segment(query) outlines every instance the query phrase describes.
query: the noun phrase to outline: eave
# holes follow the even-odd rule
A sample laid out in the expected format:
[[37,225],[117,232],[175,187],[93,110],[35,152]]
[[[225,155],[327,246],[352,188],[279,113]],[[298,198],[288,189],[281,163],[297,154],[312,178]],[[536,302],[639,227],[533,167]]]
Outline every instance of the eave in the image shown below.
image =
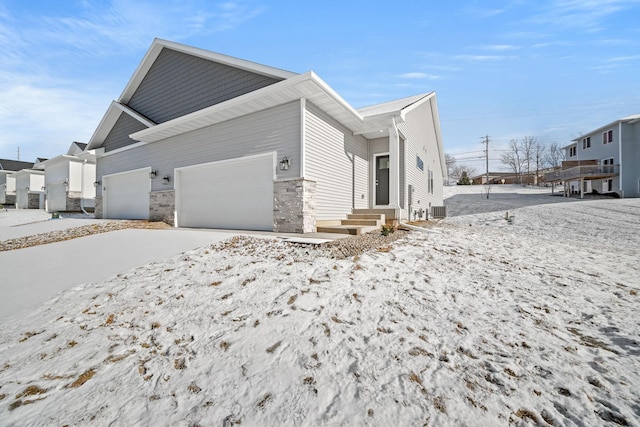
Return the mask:
[[155,126],[154,122],[145,117],[128,107],[113,100],[88,143],[85,151],[87,151],[99,148],[111,131],[116,122],[123,113],[127,114],[147,127]]

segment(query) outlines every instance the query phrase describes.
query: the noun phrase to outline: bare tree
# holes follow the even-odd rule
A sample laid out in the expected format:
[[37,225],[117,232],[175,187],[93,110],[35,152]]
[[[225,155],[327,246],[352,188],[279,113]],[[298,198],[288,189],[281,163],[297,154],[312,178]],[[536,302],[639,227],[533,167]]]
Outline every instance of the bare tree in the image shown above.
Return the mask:
[[549,147],[547,151],[545,159],[547,165],[554,168],[558,168],[562,165],[562,161],[565,160],[565,152],[560,146],[557,142],[553,142]]
[[525,136],[522,140],[520,144],[522,155],[522,160],[525,167],[526,165],[526,170],[527,182],[524,184],[531,184],[529,180],[531,176],[531,166],[534,161],[535,153],[535,147],[537,143],[535,137],[531,137]]
[[501,155],[501,162],[506,166],[515,174],[517,183],[520,183],[520,178],[522,171],[523,164],[522,157],[521,148],[519,143],[517,139],[512,139],[509,144],[509,150]]
[[455,164],[452,168],[450,177],[456,179],[456,182],[460,182],[465,176],[469,179],[474,176],[478,172],[475,168],[462,164]]
[[447,173],[447,182],[452,173],[452,170],[456,162],[456,158],[452,155],[445,153],[445,162]]

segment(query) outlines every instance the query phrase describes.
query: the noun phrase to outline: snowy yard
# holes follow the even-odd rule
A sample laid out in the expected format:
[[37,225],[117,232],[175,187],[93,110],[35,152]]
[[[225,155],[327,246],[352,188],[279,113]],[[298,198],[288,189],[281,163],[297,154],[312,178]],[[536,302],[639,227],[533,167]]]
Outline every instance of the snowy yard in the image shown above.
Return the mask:
[[330,258],[321,250],[262,239],[244,237],[183,253],[167,262],[147,264],[105,282],[89,283],[64,292],[24,317],[0,326],[0,425],[246,425],[381,425],[637,425],[640,414],[640,325],[638,320],[640,237],[640,199],[582,201],[549,196],[550,192],[507,186],[493,190],[488,201],[479,187],[446,188],[455,216],[388,246],[343,260]]

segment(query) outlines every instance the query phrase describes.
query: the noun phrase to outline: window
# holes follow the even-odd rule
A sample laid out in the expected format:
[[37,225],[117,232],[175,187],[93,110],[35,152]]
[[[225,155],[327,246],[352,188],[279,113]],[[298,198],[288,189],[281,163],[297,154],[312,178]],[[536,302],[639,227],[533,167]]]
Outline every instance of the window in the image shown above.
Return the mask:
[[576,156],[577,148],[577,146],[573,146],[569,148],[569,157],[573,157]]
[[583,149],[591,148],[590,147],[590,137],[587,137],[582,139],[583,145]]
[[613,131],[611,130],[609,130],[603,133],[603,144],[607,144],[613,142]]
[[416,156],[417,168],[421,170],[422,171],[424,171],[424,164],[422,159],[418,156]]
[[603,169],[603,173],[613,173],[613,169],[612,165],[614,165],[614,160],[613,158],[603,159],[602,164],[605,166],[601,169]]

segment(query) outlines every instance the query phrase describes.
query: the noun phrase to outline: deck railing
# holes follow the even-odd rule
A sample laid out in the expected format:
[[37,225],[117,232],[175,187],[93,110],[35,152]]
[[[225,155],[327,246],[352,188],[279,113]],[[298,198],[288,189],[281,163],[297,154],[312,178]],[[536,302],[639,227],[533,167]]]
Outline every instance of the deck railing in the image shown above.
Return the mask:
[[619,175],[619,165],[583,165],[567,169],[560,169],[545,174],[545,181],[550,182],[567,181],[581,179],[585,179],[589,180],[596,179],[602,179]]

